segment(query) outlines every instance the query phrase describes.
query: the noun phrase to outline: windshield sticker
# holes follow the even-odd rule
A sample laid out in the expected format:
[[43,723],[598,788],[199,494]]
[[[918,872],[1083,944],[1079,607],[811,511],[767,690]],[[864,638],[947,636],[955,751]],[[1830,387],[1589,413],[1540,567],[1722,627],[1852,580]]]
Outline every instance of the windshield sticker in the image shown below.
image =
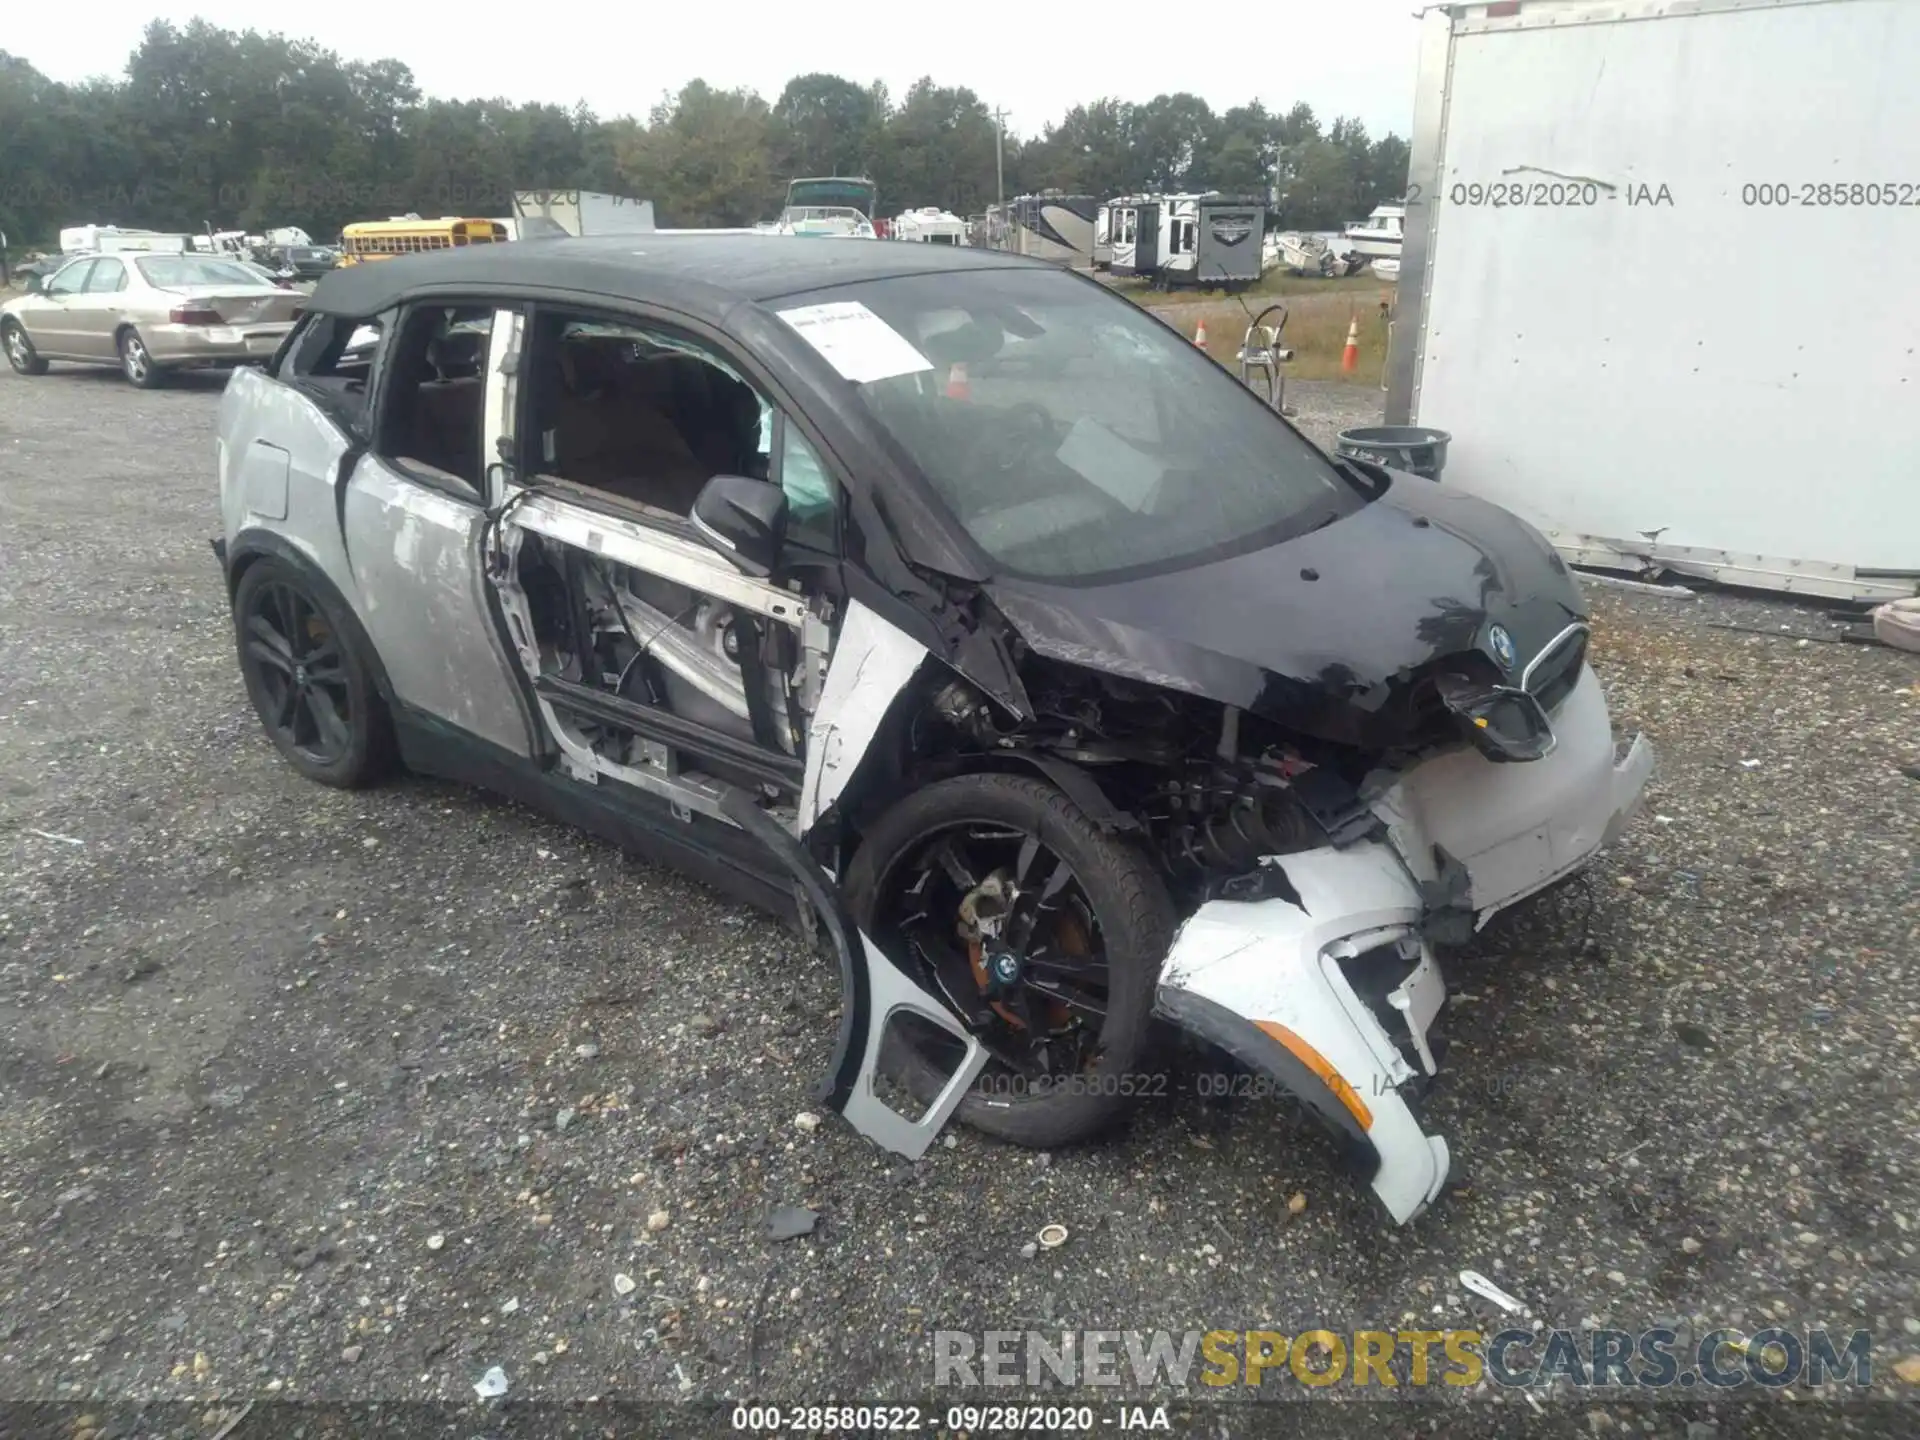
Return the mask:
[[779,311],[780,318],[793,328],[844,377],[855,383],[864,383],[929,371],[935,367],[911,343],[861,302],[835,302]]
[[1167,468],[1091,417],[1083,417],[1074,423],[1056,458],[1135,513],[1150,513]]

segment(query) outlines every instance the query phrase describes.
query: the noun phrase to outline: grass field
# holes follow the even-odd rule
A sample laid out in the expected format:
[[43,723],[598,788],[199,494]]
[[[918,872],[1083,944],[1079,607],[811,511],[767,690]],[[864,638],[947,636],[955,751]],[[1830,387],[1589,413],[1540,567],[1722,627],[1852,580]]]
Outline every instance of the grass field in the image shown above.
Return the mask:
[[[1323,294],[1292,297],[1279,301],[1288,307],[1280,343],[1295,350],[1295,358],[1287,367],[1288,375],[1303,379],[1340,380],[1374,386],[1381,385],[1387,357],[1388,324],[1379,303],[1385,292],[1370,294]],[[1249,323],[1273,300],[1247,295],[1244,308],[1236,298],[1197,303],[1163,312],[1161,316],[1191,339],[1204,322],[1207,351],[1216,361],[1238,373],[1237,355]],[[1341,362],[1350,324],[1358,321],[1358,361],[1351,375],[1343,372]]]
[[[1345,295],[1351,297],[1369,297],[1393,287],[1368,273],[1336,279],[1320,279],[1297,276],[1277,267],[1268,272],[1244,293],[1247,300],[1267,303],[1274,299],[1291,299],[1297,296]],[[1198,300],[1229,299],[1225,291],[1184,289],[1159,291],[1150,289],[1145,283],[1127,279],[1108,280],[1115,290],[1147,308],[1189,305]]]
[[[1301,379],[1342,380],[1375,386],[1381,383],[1387,356],[1388,321],[1381,305],[1393,299],[1393,286],[1366,275],[1338,280],[1315,280],[1270,272],[1258,285],[1236,297],[1219,292],[1157,292],[1129,282],[1115,283],[1114,290],[1150,310],[1191,338],[1204,321],[1208,354],[1238,374],[1237,355],[1249,323],[1270,304],[1280,303],[1288,308],[1281,342],[1297,352],[1286,373]],[[1349,326],[1355,320],[1360,328],[1357,366],[1351,376],[1342,371],[1341,362]]]

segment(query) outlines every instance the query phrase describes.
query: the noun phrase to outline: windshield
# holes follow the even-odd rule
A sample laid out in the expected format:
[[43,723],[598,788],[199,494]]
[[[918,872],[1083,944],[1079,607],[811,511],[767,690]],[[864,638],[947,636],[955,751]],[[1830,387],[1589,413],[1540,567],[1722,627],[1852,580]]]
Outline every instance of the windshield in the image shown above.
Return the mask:
[[1064,272],[1022,268],[906,276],[797,295],[778,313],[855,384],[867,412],[930,483],[973,539],[1007,570],[1037,578],[1079,581],[1250,550],[1349,512],[1364,502],[1317,450],[1190,342],[1130,303]]
[[269,283],[261,273],[246,268],[243,264],[225,259],[182,256],[144,258],[134,261],[149,284],[161,288],[202,285],[242,285],[258,288]]

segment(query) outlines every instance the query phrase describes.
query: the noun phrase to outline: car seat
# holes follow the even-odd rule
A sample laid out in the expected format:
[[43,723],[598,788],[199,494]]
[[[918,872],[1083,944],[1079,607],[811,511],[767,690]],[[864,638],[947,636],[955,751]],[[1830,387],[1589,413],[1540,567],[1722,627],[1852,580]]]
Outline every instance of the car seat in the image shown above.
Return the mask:
[[462,478],[477,488],[483,483],[481,460],[484,389],[481,360],[487,337],[474,331],[459,331],[432,336],[425,351],[426,375],[416,387],[413,418],[412,457]]
[[559,389],[550,410],[554,474],[636,502],[684,516],[710,472],[692,451],[669,413],[671,395],[651,386],[623,359],[633,343],[619,338],[575,336],[562,343]]

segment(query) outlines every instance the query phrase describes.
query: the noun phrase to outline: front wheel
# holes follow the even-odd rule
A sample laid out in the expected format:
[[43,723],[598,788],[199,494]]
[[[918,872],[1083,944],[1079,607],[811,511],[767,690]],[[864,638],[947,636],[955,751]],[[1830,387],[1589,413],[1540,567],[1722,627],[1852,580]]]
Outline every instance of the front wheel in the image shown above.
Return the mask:
[[164,373],[154,361],[142,338],[136,330],[128,329],[121,333],[118,343],[121,366],[126,379],[138,388],[150,389],[158,387],[163,381]]
[[[1048,1148],[1090,1138],[1115,1121],[1152,1083],[1142,1072],[1158,975],[1173,933],[1173,904],[1146,853],[1095,824],[1064,793],[1039,780],[1003,774],[977,774],[942,780],[906,797],[870,826],[848,869],[844,893],[855,921],[970,1027],[995,1057],[956,1111],[963,1123],[1012,1143]],[[923,1022],[901,1021],[883,1052],[883,1062],[921,1104],[932,1102],[959,1060],[953,1039]]]
[[8,319],[0,329],[0,345],[4,348],[10,367],[19,374],[38,377],[47,373],[49,363],[39,356],[25,330],[16,320]]

